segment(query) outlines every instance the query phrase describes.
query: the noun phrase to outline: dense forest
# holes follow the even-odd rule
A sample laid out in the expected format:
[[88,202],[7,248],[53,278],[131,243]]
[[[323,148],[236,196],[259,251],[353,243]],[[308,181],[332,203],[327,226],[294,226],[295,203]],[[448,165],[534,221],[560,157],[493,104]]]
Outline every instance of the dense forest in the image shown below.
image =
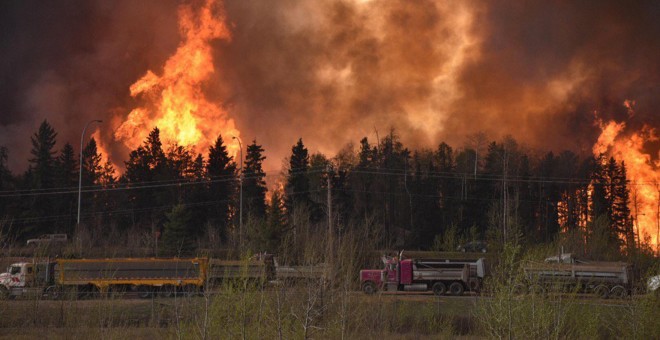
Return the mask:
[[[648,244],[635,233],[630,205],[630,183],[626,177],[626,165],[604,157],[582,157],[571,151],[556,153],[529,150],[510,137],[491,142],[482,134],[473,135],[461,150],[442,142],[434,149],[411,150],[404,146],[393,129],[385,136],[374,141],[364,138],[356,145],[348,145],[332,158],[322,154],[310,154],[302,139],[295,140],[279,179],[280,185],[266,185],[266,173],[262,167],[267,150],[255,140],[246,146],[243,165],[228,154],[225,136],[217,136],[207,155],[197,154],[180,145],[163,145],[156,127],[124,163],[126,169],[120,176],[110,162],[104,162],[94,139],[90,139],[82,151],[82,165],[71,144],[58,144],[56,130],[45,120],[31,138],[32,147],[28,170],[21,174],[12,174],[6,167],[12,150],[0,148],[0,226],[5,237],[18,243],[40,234],[57,232],[85,238],[86,242],[157,247],[157,254],[188,254],[207,248],[237,248],[278,253],[311,235],[336,237],[358,231],[378,249],[455,250],[456,245],[472,240],[487,240],[493,249],[507,242],[534,244],[559,241],[571,251],[588,256],[614,258],[648,248]],[[77,225],[79,168],[82,172],[81,223]]]

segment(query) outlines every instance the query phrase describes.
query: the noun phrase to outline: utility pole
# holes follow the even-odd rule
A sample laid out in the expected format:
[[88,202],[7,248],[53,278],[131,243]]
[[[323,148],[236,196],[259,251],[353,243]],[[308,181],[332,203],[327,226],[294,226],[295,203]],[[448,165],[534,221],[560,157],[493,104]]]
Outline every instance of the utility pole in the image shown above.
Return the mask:
[[333,255],[333,245],[334,241],[333,239],[332,216],[332,193],[331,174],[331,170],[329,164],[326,168],[327,176],[327,189],[328,187],[327,196],[327,200],[328,222],[328,254],[330,260]]

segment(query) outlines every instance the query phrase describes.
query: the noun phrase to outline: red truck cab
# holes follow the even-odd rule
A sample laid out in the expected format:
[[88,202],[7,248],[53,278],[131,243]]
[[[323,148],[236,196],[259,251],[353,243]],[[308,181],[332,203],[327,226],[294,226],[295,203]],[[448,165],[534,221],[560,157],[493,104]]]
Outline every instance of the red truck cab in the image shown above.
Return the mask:
[[384,265],[384,269],[365,269],[360,271],[360,279],[362,286],[362,290],[367,294],[373,294],[378,290],[382,290],[385,284],[391,282],[398,282],[398,272],[397,268],[398,260],[397,260],[388,256],[384,256],[381,258]]

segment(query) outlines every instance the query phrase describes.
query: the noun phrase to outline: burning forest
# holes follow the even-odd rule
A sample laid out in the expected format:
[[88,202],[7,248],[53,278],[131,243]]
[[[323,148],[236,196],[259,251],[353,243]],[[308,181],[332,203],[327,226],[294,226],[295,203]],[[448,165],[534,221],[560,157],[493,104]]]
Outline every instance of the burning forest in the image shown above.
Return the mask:
[[458,242],[486,239],[493,243],[540,244],[558,242],[583,255],[614,258],[658,251],[660,224],[660,23],[660,6],[655,1],[579,3],[552,2],[526,3],[349,0],[256,2],[209,0],[173,1],[118,1],[7,2],[0,5],[0,55],[0,236],[22,241],[37,234],[60,232],[87,238],[91,244],[118,243],[156,249],[154,253],[193,252],[203,248],[248,246],[251,251],[290,252],[304,248],[302,235],[368,230],[377,247],[454,250]]

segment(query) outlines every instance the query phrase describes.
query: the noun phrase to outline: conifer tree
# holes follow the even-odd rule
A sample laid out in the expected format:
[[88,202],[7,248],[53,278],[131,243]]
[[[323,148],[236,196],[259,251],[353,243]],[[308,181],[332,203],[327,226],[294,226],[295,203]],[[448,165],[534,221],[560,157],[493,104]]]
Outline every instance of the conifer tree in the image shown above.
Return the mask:
[[236,196],[237,181],[236,176],[236,164],[229,155],[221,135],[218,135],[216,141],[209,149],[208,161],[206,167],[206,175],[209,181],[208,192],[209,199],[211,202],[207,210],[208,218],[212,225],[216,227],[223,239],[226,237]]
[[78,161],[73,148],[70,143],[66,143],[62,149],[59,156],[57,160],[57,185],[61,187],[73,187],[77,185],[78,179]]
[[83,150],[81,170],[82,172],[82,185],[89,186],[99,184],[103,169],[101,156],[98,152],[97,145],[95,139],[91,138],[90,140]]
[[283,209],[283,203],[279,191],[275,191],[272,195],[270,203],[268,207],[267,222],[265,225],[265,229],[262,234],[263,241],[266,251],[273,253],[278,253],[285,231],[286,224],[285,223],[285,215]]
[[[32,147],[31,152],[32,158],[29,159],[30,165],[28,171],[25,175],[25,179],[29,182],[28,187],[32,189],[47,189],[55,187],[56,171],[56,160],[54,146],[55,148],[57,133],[45,119],[41,124],[37,132],[31,137]],[[22,215],[26,218],[37,218],[38,223],[30,223],[21,227],[22,233],[30,236],[40,233],[47,233],[55,231],[56,226],[52,223],[57,210],[54,197],[49,195],[39,195],[27,198],[26,207]]]
[[266,158],[263,154],[264,150],[261,145],[257,144],[256,140],[253,140],[252,144],[248,145],[245,162],[243,170],[243,197],[244,203],[243,207],[245,216],[250,216],[261,219],[265,218],[266,208],[266,194],[267,190],[265,180],[265,174],[262,168],[262,163]]
[[[129,186],[139,186],[144,187],[154,183],[167,181],[172,179],[169,175],[167,167],[167,160],[163,151],[158,128],[154,128],[149,134],[143,144],[136,149],[130,152],[128,161],[125,161],[126,171],[121,181],[127,182]],[[167,194],[169,188],[151,187],[130,191],[126,201],[131,205],[133,212],[132,219],[133,223],[153,227],[155,223],[160,223],[164,215],[163,207],[170,206],[174,203],[171,196]]]
[[310,202],[310,185],[308,176],[309,160],[308,150],[305,147],[301,137],[296,144],[292,148],[292,152],[289,163],[288,175],[286,180],[285,189],[285,204],[288,215],[293,214],[294,208],[299,207],[309,208]]
[[[56,163],[57,165],[56,186],[63,188],[72,188],[77,186],[78,182],[78,161],[73,148],[71,144],[66,143],[62,149]],[[71,232],[76,221],[77,205],[77,195],[73,193],[68,194],[62,194],[56,202],[57,210],[61,216],[67,216],[62,218],[64,220],[63,223],[62,229]]]
[[[10,190],[13,186],[12,184],[13,180],[12,175],[8,168],[7,164],[8,158],[8,151],[6,147],[0,145],[0,190]],[[9,200],[6,198],[0,197],[0,218],[4,218],[10,211],[9,204]]]
[[191,217],[185,206],[179,204],[174,206],[170,212],[166,214],[167,221],[164,226],[164,230],[162,239],[163,251],[163,255],[178,256],[184,256],[192,254],[195,248],[194,235],[190,224]]
[[54,148],[56,141],[57,134],[50,124],[45,119],[41,124],[37,132],[31,137],[32,147],[31,153],[32,157],[29,161],[32,169],[32,187],[35,189],[53,188],[54,181],[55,157],[56,152]]

